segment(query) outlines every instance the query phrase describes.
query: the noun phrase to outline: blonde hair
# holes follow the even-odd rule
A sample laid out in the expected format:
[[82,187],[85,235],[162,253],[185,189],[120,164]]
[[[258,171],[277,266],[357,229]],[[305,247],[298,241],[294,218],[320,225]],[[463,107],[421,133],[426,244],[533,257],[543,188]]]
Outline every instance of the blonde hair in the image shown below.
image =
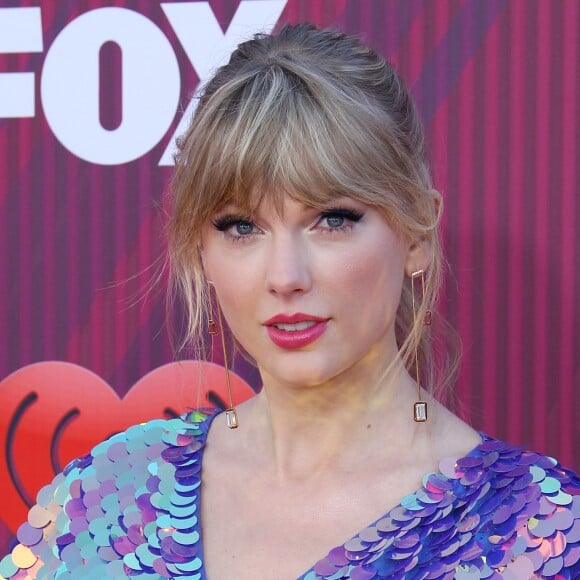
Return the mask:
[[438,229],[440,207],[435,201],[425,155],[423,129],[413,101],[392,66],[381,56],[355,38],[334,30],[321,30],[310,24],[287,25],[274,35],[258,35],[238,47],[226,65],[219,69],[203,90],[192,123],[179,142],[172,185],[173,211],[169,226],[169,245],[172,289],[184,299],[188,318],[184,344],[199,338],[208,318],[208,287],[203,274],[200,251],[202,227],[222,208],[231,203],[252,212],[266,195],[279,207],[286,195],[311,207],[321,207],[337,196],[348,196],[377,208],[399,235],[430,243],[432,258],[425,276],[424,296],[414,325],[410,281],[406,279],[396,320],[396,334],[402,360],[414,376],[414,352],[418,351],[424,385],[435,385],[431,339],[421,321],[427,308],[433,310],[440,287],[443,264]]

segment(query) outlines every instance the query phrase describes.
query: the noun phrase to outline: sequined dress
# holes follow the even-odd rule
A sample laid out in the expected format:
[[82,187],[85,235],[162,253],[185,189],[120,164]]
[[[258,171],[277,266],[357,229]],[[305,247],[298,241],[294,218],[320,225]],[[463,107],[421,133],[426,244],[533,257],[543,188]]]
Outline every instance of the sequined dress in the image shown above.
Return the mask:
[[[561,467],[555,460],[482,435],[483,442],[463,458],[442,460],[439,472],[424,475],[423,486],[351,539],[333,549],[301,576],[300,580],[339,579],[407,578],[411,579],[548,578],[567,579],[580,578],[580,481],[577,475]],[[133,427],[96,446],[88,456],[73,461],[54,481],[39,492],[38,502],[18,532],[19,544],[0,563],[0,578],[186,578],[205,579],[199,510],[200,478],[204,444],[210,423],[217,413],[193,412],[179,419],[154,421]],[[268,570],[263,577],[275,579]]]

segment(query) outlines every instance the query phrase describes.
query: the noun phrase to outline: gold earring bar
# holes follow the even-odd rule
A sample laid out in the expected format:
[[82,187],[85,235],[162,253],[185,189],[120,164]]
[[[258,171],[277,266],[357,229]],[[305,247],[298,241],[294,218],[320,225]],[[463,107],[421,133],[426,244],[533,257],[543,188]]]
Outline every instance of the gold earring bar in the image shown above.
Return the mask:
[[221,331],[221,338],[224,362],[224,366],[226,370],[226,384],[229,407],[225,410],[226,424],[229,429],[234,429],[238,428],[239,424],[237,413],[233,404],[230,380],[229,366],[226,349],[225,336],[220,306],[217,303],[217,309],[219,324]]
[[[415,369],[418,392],[418,400],[414,403],[413,410],[413,418],[415,422],[426,422],[428,417],[427,402],[422,400],[421,391],[421,385],[419,369],[418,354],[418,350],[416,346],[414,355],[415,361]],[[421,289],[423,296],[422,303],[424,298],[424,270],[420,269],[411,274],[411,283],[413,318],[413,326],[417,325],[417,311],[415,297],[415,287],[414,283],[416,278],[421,278]],[[431,324],[431,314],[430,310],[427,310],[428,316],[428,323],[425,319],[425,324]]]

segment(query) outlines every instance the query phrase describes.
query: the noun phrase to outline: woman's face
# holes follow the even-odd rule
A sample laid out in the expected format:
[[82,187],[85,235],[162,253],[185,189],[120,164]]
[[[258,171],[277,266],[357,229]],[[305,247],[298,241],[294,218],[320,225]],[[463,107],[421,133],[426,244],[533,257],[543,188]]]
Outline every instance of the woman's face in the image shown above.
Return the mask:
[[313,209],[287,197],[282,213],[263,203],[252,217],[234,207],[225,207],[205,228],[203,234],[203,260],[206,277],[214,284],[220,306],[235,337],[256,361],[266,386],[269,382],[298,386],[315,386],[346,374],[350,380],[363,380],[384,368],[396,354],[394,325],[405,273],[419,266],[416,248],[396,235],[378,211],[360,202],[344,197],[336,200],[324,210]]

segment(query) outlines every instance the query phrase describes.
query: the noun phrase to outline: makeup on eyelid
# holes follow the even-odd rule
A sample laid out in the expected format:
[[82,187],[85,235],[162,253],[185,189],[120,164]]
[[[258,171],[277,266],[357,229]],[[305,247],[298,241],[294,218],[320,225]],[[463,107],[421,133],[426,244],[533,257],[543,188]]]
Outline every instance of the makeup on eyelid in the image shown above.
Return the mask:
[[[351,225],[360,221],[364,216],[363,212],[352,209],[341,207],[331,207],[320,212],[312,228],[319,226],[327,219],[325,231],[343,231]],[[254,218],[246,215],[232,214],[226,213],[225,215],[214,218],[212,222],[214,228],[221,232],[228,233],[231,229],[235,227],[236,231],[231,237],[238,238],[248,237],[255,232],[255,228],[260,229],[256,224]]]

